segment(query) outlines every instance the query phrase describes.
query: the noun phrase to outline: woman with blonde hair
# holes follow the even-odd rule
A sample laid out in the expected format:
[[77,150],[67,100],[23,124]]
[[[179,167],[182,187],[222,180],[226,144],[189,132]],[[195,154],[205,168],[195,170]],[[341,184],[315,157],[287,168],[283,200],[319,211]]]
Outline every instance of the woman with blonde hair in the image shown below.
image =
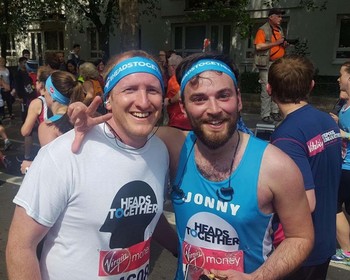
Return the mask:
[[96,66],[92,63],[88,62],[84,62],[86,63],[81,64],[79,68],[79,76],[80,74],[79,80],[83,81],[83,85],[85,94],[84,104],[89,105],[96,96],[102,96],[103,92],[102,86],[101,85],[99,81],[99,77],[100,75],[98,71]]

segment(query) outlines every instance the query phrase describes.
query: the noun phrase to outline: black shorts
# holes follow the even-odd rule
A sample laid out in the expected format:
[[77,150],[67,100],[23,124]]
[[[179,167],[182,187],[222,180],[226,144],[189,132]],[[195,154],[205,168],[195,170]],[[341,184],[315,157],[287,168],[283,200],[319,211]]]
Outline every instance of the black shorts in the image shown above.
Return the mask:
[[337,213],[341,213],[343,210],[343,203],[345,206],[345,210],[349,215],[350,213],[350,170],[348,170],[342,169],[341,177],[340,182],[338,193]]

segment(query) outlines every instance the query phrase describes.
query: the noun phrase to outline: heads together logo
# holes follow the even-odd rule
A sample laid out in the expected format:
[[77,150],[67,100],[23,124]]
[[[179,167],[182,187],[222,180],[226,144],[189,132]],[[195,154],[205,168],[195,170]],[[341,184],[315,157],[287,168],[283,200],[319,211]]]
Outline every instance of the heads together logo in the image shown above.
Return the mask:
[[222,270],[235,269],[233,270],[243,271],[243,252],[239,250],[239,238],[235,229],[226,221],[220,217],[211,213],[202,213],[204,212],[193,215],[189,220],[186,227],[184,241],[182,246],[183,252],[183,265],[184,273],[189,276],[185,279],[198,279],[204,270],[209,270],[213,269]]
[[110,232],[111,234],[109,245],[111,249],[116,248],[126,248],[144,241],[144,236],[145,230],[154,218],[158,210],[157,200],[153,189],[146,183],[142,181],[133,181],[124,185],[118,192],[113,200],[113,201],[104,223],[100,229],[100,232]]
[[185,232],[185,241],[189,243],[200,247],[219,250],[226,250],[229,246],[231,250],[239,250],[239,239],[236,230],[226,221],[220,217],[211,213],[202,212],[194,215],[189,219]]

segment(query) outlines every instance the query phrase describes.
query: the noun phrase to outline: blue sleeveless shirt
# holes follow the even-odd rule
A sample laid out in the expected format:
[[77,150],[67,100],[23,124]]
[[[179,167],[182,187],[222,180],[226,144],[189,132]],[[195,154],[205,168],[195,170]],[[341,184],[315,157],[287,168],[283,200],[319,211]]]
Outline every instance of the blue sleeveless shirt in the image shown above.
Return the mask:
[[[217,182],[210,181],[202,176],[196,165],[194,155],[194,148],[196,137],[193,132],[189,132],[181,151],[179,163],[175,180],[173,186],[179,187],[171,194],[176,218],[177,232],[179,239],[179,253],[177,274],[176,279],[198,279],[204,270],[215,269],[224,270],[233,269],[250,273],[256,270],[266,259],[273,249],[271,236],[273,214],[266,215],[259,210],[257,194],[258,180],[261,162],[267,143],[250,135],[245,152],[238,166],[228,179]],[[228,188],[230,179],[234,191],[232,200],[226,201],[218,198],[217,191],[221,188]],[[184,196],[180,197],[182,189]]]
[[[339,114],[339,127],[347,133],[350,133],[350,108],[345,105],[344,105],[340,111]],[[346,170],[350,170],[350,140],[348,139],[343,138],[342,141],[342,156],[343,158],[342,169]]]

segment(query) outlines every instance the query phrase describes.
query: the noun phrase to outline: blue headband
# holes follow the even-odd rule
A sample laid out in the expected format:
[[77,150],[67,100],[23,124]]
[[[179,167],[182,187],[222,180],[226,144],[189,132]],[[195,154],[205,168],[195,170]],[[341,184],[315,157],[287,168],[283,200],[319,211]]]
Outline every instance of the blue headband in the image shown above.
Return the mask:
[[158,65],[152,60],[148,58],[142,57],[133,57],[122,61],[115,66],[113,68],[108,75],[106,81],[104,89],[104,99],[106,99],[108,94],[121,79],[128,75],[135,73],[148,73],[154,75],[160,82],[163,93],[164,91],[164,86],[163,77],[160,69]]
[[60,93],[55,87],[52,82],[52,79],[51,74],[47,79],[45,85],[45,87],[47,91],[51,96],[53,100],[63,105],[69,105],[70,101],[70,99]]
[[202,59],[193,64],[191,68],[187,71],[185,73],[181,81],[181,95],[185,94],[184,93],[184,90],[187,84],[192,78],[201,73],[207,71],[217,71],[222,72],[228,75],[233,81],[236,87],[237,85],[237,81],[235,75],[228,65],[221,61],[213,59]]

